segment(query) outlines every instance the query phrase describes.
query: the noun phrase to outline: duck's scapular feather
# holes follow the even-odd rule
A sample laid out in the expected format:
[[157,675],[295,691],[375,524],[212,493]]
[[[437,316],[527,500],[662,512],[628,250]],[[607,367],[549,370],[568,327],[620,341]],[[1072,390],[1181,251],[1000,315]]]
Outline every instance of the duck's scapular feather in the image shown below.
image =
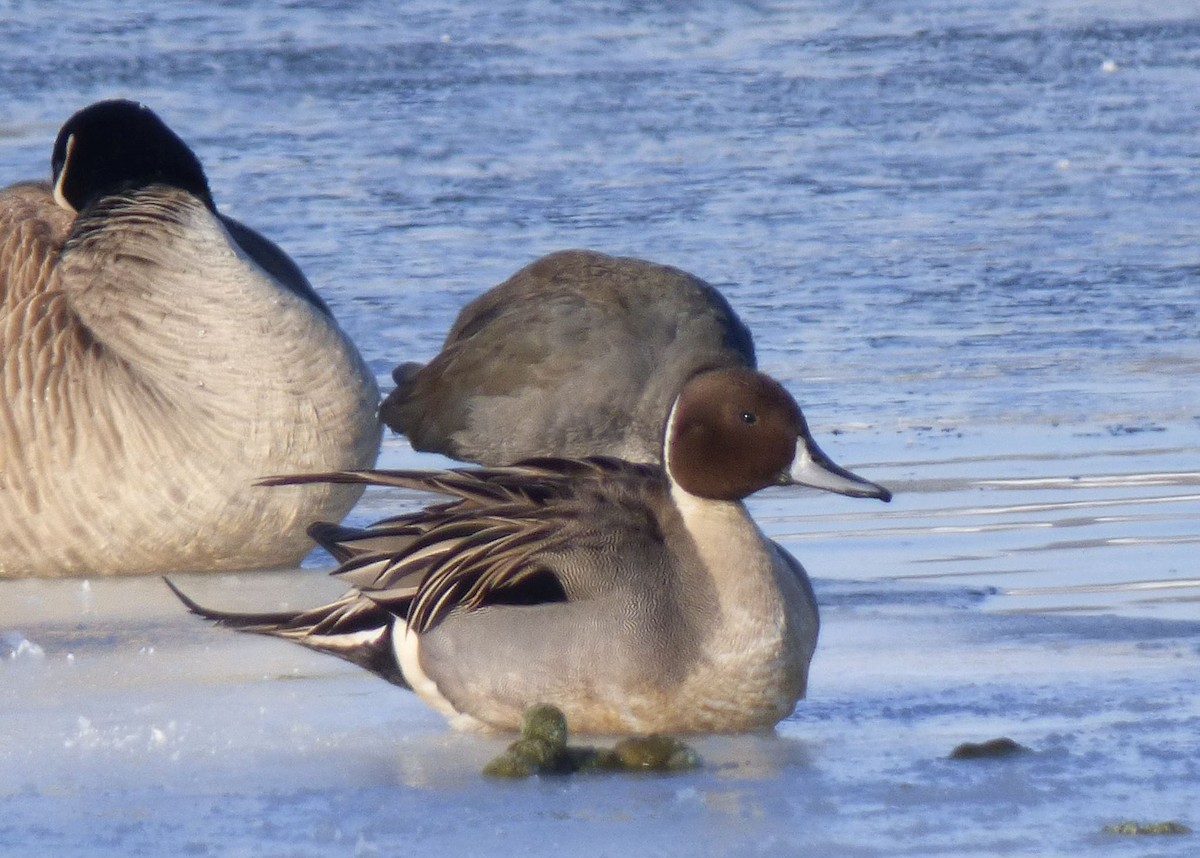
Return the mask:
[[414,489],[452,496],[457,500],[381,521],[366,529],[334,528],[318,524],[309,529],[317,542],[343,560],[336,577],[407,620],[409,629],[419,634],[433,627],[452,609],[471,611],[492,603],[511,603],[512,593],[546,571],[537,558],[570,542],[575,532],[571,525],[587,512],[579,500],[579,481],[589,479],[614,481],[625,475],[644,480],[654,469],[603,456],[579,460],[544,458],[505,468],[448,470],[440,472],[394,470],[283,477],[263,481],[265,485],[289,485],[312,480]]

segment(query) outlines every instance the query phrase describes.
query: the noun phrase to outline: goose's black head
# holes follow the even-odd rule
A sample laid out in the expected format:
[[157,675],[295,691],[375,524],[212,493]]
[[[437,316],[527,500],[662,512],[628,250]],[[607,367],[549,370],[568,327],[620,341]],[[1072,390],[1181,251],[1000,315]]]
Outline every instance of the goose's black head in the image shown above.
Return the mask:
[[78,212],[102,197],[154,184],[162,184],[178,188],[199,198],[211,209],[215,210],[202,166],[187,144],[147,107],[134,101],[115,99],[97,102],[77,112],[62,126],[55,143],[51,160],[54,195],[60,206]]

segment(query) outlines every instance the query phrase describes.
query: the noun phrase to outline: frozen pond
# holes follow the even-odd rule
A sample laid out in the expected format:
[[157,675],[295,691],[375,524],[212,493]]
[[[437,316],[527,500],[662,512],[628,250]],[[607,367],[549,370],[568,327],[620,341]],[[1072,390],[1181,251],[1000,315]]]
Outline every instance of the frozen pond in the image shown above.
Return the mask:
[[[824,620],[809,696],[772,736],[701,738],[702,770],[674,777],[485,782],[478,770],[503,741],[455,734],[412,697],[350,667],[291,645],[218,631],[185,614],[157,579],[0,582],[0,856],[315,855],[1191,855],[1200,836],[1121,838],[1101,831],[1121,819],[1178,820],[1200,830],[1200,241],[1200,13],[1193,2],[884,2],[465,4],[303,2],[266,6],[86,2],[15,5],[0,21],[0,79],[8,106],[0,122],[0,183],[45,175],[57,125],[89,100],[118,95],[145,100],[199,152],[219,206],[281,243],[308,273],[382,380],[396,362],[432,356],[460,304],[543,253],[581,246],[679,265],[719,285],[755,333],[762,366],[795,392],[827,452],[897,492],[892,505],[773,490],[751,504],[764,529],[803,560],[815,582]],[[201,602],[250,608],[314,602],[338,591],[316,555],[301,570],[179,579]],[[1032,750],[1008,760],[948,761],[956,744],[1008,735]],[[382,492],[366,496],[351,518],[362,523],[411,505],[413,496]],[[438,464],[387,437],[382,465]]]

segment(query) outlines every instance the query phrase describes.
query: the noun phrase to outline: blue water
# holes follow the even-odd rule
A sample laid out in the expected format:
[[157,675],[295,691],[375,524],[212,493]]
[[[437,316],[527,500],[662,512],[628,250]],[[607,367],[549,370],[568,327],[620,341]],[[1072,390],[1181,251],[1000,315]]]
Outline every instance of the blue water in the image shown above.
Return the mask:
[[[0,853],[298,855],[323,853],[569,854],[1188,854],[1195,841],[1120,841],[1098,831],[1125,816],[1178,818],[1200,829],[1196,672],[1200,649],[1197,503],[1200,499],[1200,248],[1200,11],[1193,2],[942,2],[454,3],[127,4],[10,3],[0,15],[0,182],[44,176],[56,127],[75,109],[100,97],[145,100],[198,151],[220,207],[277,240],[301,264],[385,384],[393,364],[432,356],[461,303],[550,250],[584,246],[679,265],[719,285],[755,332],[762,365],[795,392],[827,452],[898,491],[891,507],[771,491],[753,503],[763,526],[804,560],[816,582],[825,621],[810,696],[772,739],[706,740],[706,771],[670,781],[553,782],[498,791],[475,775],[494,745],[454,735],[408,696],[293,647],[225,635],[184,617],[155,582],[0,582],[0,710]],[[956,770],[942,759],[956,742],[1007,733],[1031,746],[1035,756],[1008,766]],[[292,598],[295,574],[200,581],[213,600]],[[364,521],[396,509],[398,499],[370,495],[353,515]],[[428,462],[388,437],[384,464]]]
[[453,4],[290,4],[267,12],[166,2],[137,12],[112,2],[31,6],[0,23],[0,75],[11,106],[1,127],[10,175],[41,175],[53,131],[71,109],[97,97],[128,94],[150,103],[195,146],[208,167],[219,204],[274,236],[302,262],[381,373],[401,358],[429,355],[459,304],[545,251],[583,245],[679,264],[724,287],[762,341],[764,359],[823,419],[852,418],[888,426],[946,418],[991,421],[1082,420],[1122,415],[1195,422],[1200,405],[1179,388],[1199,370],[1194,234],[1200,141],[1200,19],[1191,4],[1137,4],[1005,4],[983,1],[921,4],[725,4]]

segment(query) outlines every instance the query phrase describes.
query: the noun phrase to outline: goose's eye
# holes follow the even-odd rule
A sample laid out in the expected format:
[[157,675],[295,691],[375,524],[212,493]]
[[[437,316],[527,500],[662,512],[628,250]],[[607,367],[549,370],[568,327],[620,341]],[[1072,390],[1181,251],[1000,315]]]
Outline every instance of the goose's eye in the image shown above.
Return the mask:
[[748,411],[744,411],[739,415],[742,422],[748,425],[754,425],[757,421],[757,416],[752,412]]

